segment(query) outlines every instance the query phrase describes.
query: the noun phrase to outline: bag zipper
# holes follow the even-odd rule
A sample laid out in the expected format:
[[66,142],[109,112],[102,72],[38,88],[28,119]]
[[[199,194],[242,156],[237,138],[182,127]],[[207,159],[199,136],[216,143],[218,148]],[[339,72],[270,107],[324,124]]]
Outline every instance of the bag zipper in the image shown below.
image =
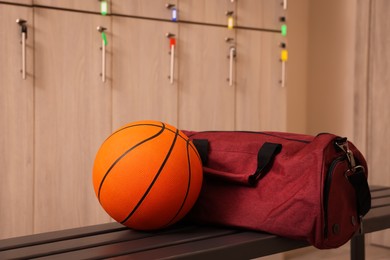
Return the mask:
[[328,238],[328,207],[330,187],[332,180],[333,171],[336,166],[339,162],[346,161],[347,161],[349,171],[355,171],[356,167],[356,163],[352,152],[349,148],[348,142],[347,138],[343,138],[339,137],[338,139],[337,137],[334,143],[336,148],[340,149],[343,153],[344,154],[340,156],[333,160],[328,170],[325,182],[324,193],[324,235],[325,239]]
[[211,130],[209,131],[202,131],[196,132],[191,135],[190,135],[187,137],[191,137],[197,134],[204,133],[215,133],[219,132],[226,133],[232,132],[253,134],[258,134],[270,136],[286,140],[299,142],[304,143],[311,143],[311,141],[304,140],[291,138],[288,138],[281,136],[269,133],[264,132],[246,131],[231,131],[225,130],[227,131],[221,130],[223,131],[214,130],[216,131]]

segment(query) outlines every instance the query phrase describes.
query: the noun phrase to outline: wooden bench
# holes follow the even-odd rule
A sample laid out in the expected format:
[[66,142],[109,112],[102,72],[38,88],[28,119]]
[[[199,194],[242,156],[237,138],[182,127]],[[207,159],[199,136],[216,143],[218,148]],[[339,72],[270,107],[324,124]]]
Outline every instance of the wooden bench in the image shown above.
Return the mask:
[[[108,258],[123,259],[159,259],[163,258],[188,259],[247,259],[269,255],[303,247],[309,246],[308,242],[288,239],[269,234],[226,228],[180,224],[167,230],[156,232],[139,232],[131,230],[117,223],[109,223],[98,225],[7,239],[0,241],[0,259],[29,259],[33,258],[46,259],[97,259]],[[357,260],[364,259],[364,234],[390,228],[390,188],[382,187],[371,187],[372,195],[372,208],[363,221],[362,233],[354,236],[351,241],[351,259]]]

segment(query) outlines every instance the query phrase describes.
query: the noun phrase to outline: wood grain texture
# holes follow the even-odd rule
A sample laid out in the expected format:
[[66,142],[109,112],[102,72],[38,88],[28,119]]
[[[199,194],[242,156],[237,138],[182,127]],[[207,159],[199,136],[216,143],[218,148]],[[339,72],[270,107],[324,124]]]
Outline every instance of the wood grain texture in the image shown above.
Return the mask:
[[[104,213],[95,196],[92,183],[92,167],[95,155],[100,145],[111,132],[111,107],[110,40],[111,26],[108,18],[98,15],[94,15],[36,8],[34,13],[36,30],[35,57],[36,78],[35,83],[35,175],[34,232],[41,232],[90,225],[109,221],[108,216]],[[107,82],[103,83],[100,76],[101,71],[102,57],[101,51],[102,41],[100,33],[96,31],[97,26],[106,26],[109,44],[107,54]]]
[[307,98],[308,58],[309,54],[307,51],[308,47],[309,9],[309,3],[313,0],[301,0],[299,1],[290,1],[288,7],[288,35],[281,40],[286,43],[289,57],[286,66],[286,104],[287,102],[286,129],[289,132],[302,133],[306,133],[307,125]]
[[281,63],[279,59],[281,35],[274,33],[268,33],[249,30],[237,30],[237,70],[236,93],[236,130],[269,131],[286,131],[286,88],[281,87],[280,83],[281,77]]
[[[224,41],[226,37],[234,38],[233,31],[218,27],[184,24],[180,26],[179,57],[180,57],[179,84],[179,113],[178,124],[181,129],[200,130],[233,130],[235,118],[235,83],[231,87],[227,80],[229,73],[229,61],[228,57],[231,44]],[[233,75],[234,81],[235,81],[235,75]]]
[[167,3],[175,5],[177,9],[178,4],[178,0],[165,1],[167,0],[133,0],[129,1],[117,0],[111,0],[112,10],[113,14],[119,14],[135,16],[153,18],[159,19],[170,20],[171,18],[171,10],[166,7]]
[[178,6],[180,20],[202,23],[225,25],[227,26],[227,19],[226,12],[233,11],[233,14],[235,26],[249,27],[262,29],[279,30],[281,24],[279,21],[280,16],[285,16],[286,14],[282,7],[281,2],[277,1],[261,0],[232,1],[228,0],[214,0],[212,1],[201,0],[197,1],[179,1]]
[[[280,30],[281,23],[279,19],[287,16],[287,11],[283,10],[282,1],[256,0],[246,0],[244,1],[236,1],[237,5],[237,26],[249,27],[265,29],[274,30]],[[291,5],[295,5],[296,3],[290,2]]]
[[[56,1],[48,0],[34,0],[34,4],[37,5],[52,7],[59,8],[88,11],[95,12],[100,12],[100,4],[99,0],[81,0],[83,1],[77,0],[54,0]],[[107,1],[108,3],[111,1]]]
[[[33,107],[34,103],[33,94],[33,42],[34,36],[32,12],[31,8],[0,4],[0,23],[3,27],[0,31],[0,59],[1,63],[0,76],[0,160],[1,169],[0,176],[0,238],[31,234],[33,229],[33,179],[34,175],[33,168]],[[22,65],[22,50],[20,29],[15,19],[23,19],[27,21],[28,35],[26,42],[26,80],[22,79],[21,69]]]
[[179,19],[181,20],[202,23],[214,24],[225,25],[227,26],[227,20],[226,11],[234,11],[234,17],[236,17],[236,4],[231,2],[230,0],[204,0],[190,1],[186,0],[184,1],[179,1]]
[[367,105],[368,101],[368,67],[370,27],[370,0],[358,0],[356,8],[356,24],[355,26],[356,30],[355,53],[354,100],[354,142],[359,148],[362,153],[367,157],[367,138],[368,116],[367,118],[368,109]]
[[388,84],[390,80],[390,37],[387,33],[390,29],[390,23],[387,18],[387,15],[390,10],[390,2],[379,0],[373,1],[371,32],[371,40],[369,64],[369,93],[368,97],[369,113],[368,136],[369,143],[368,156],[372,174],[370,179],[373,184],[390,185],[390,175],[386,173],[390,171],[390,165],[384,156],[390,152],[390,142],[388,137],[390,136],[390,107],[389,103],[390,91]]
[[125,18],[113,17],[113,52],[118,55],[113,56],[113,76],[115,80],[113,83],[113,126],[115,129],[127,123],[140,120],[159,120],[173,125],[177,125],[178,87],[178,49],[181,42],[177,42],[175,49],[173,84],[171,84],[169,79],[171,58],[170,53],[170,39],[166,37],[166,33],[171,33],[178,37],[178,31],[177,24],[173,23],[129,18]]
[[34,0],[2,0],[2,2],[6,2],[11,3],[19,4],[32,5],[33,1]]
[[[387,158],[390,151],[390,105],[389,101],[390,95],[390,89],[389,85],[390,79],[390,37],[388,33],[390,30],[390,22],[387,17],[390,11],[390,2],[385,0],[373,0],[371,8],[371,21],[369,66],[368,97],[368,159],[370,174],[370,183],[390,186],[390,176],[388,173],[390,170],[390,164]],[[372,239],[372,243],[390,247],[390,232],[386,231],[379,234],[373,234]]]
[[355,22],[356,17],[354,12],[355,8],[353,1],[323,0],[311,0],[309,12],[308,52],[307,83],[307,130],[309,134],[315,135],[322,132],[328,132],[344,136],[353,137],[353,116],[354,108],[353,104],[354,84],[354,58],[355,52],[353,47],[356,39],[355,34]]

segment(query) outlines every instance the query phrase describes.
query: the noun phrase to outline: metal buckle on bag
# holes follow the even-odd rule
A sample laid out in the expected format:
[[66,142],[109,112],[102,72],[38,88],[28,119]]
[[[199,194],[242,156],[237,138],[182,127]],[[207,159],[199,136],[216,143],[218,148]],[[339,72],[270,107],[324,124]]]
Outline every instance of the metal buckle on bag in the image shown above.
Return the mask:
[[352,184],[354,188],[356,193],[357,205],[357,214],[359,218],[360,222],[360,228],[359,233],[362,234],[364,233],[363,221],[363,217],[368,211],[371,206],[371,198],[369,188],[367,183],[365,171],[365,167],[361,165],[357,165],[352,151],[349,149],[348,144],[347,138],[336,138],[335,145],[345,153],[345,156],[348,162],[348,169],[344,173],[345,178]]
[[343,138],[340,144],[337,140],[335,143],[346,155],[348,160],[350,170],[355,171],[356,164],[353,153],[349,148],[348,142],[346,138]]
[[347,179],[349,179],[347,178],[352,175],[357,171],[355,170],[361,169],[364,171],[365,171],[364,167],[360,165],[356,165],[356,162],[353,153],[349,148],[348,142],[346,138],[341,138],[343,139],[336,140],[335,144],[344,152],[347,157],[349,168],[344,174]]

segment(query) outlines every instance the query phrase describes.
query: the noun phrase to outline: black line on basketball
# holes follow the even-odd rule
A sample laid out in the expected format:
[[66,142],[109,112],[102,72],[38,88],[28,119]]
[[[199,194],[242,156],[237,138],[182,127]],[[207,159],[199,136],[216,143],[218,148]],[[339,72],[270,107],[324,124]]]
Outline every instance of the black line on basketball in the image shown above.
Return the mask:
[[187,159],[188,171],[188,178],[187,189],[184,198],[180,207],[177,212],[171,220],[165,225],[163,226],[165,227],[169,226],[172,223],[182,210],[184,206],[188,196],[190,188],[191,182],[192,173],[191,170],[191,164],[189,152],[189,142],[186,142]]
[[201,162],[201,158],[198,151],[195,147],[191,140],[188,139],[187,141],[192,149],[195,153],[196,155],[199,159]]
[[119,156],[109,168],[105,174],[99,186],[98,193],[98,199],[100,203],[100,195],[103,184],[108,175],[116,164],[125,156],[130,152],[140,145],[149,141],[155,138],[161,134],[164,130],[165,128],[165,124],[163,123],[159,132],[152,136],[136,144],[123,153],[121,156]]
[[130,218],[136,211],[145,199],[147,195],[148,195],[154,184],[158,178],[166,163],[175,145],[179,132],[179,130],[176,130],[176,132],[173,141],[167,154],[157,173],[149,186],[145,192],[142,197],[134,208],[124,220],[119,223],[122,223],[123,224],[129,220]]
[[190,147],[195,151],[195,153],[199,159],[201,159],[199,154],[198,153],[198,152],[191,140],[183,133],[184,136],[180,135],[179,136],[184,140],[189,143]]
[[158,125],[150,123],[146,123],[134,124],[124,127],[114,132],[109,136],[108,136],[104,142],[108,140],[111,137],[117,133],[121,131],[125,130],[129,128],[140,126],[151,126],[162,127],[160,128],[165,127],[164,124],[165,123],[159,122],[163,125]]

